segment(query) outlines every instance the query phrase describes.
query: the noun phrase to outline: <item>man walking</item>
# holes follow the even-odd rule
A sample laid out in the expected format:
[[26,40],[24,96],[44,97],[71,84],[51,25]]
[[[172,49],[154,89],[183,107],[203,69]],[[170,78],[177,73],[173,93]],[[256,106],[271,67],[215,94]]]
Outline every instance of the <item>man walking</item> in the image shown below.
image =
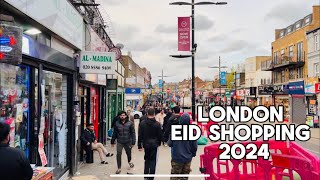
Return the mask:
[[25,154],[22,150],[15,148],[9,147],[10,138],[9,134],[10,130],[10,126],[9,125],[2,122],[0,122],[0,175],[1,173],[0,179],[7,180],[29,180],[32,178],[33,174],[33,169],[32,169],[28,160],[25,155]]
[[[145,162],[144,170],[144,174],[155,174],[156,168],[156,163],[158,148],[161,144],[162,138],[162,132],[160,123],[156,121],[155,116],[155,109],[151,108],[149,108],[147,114],[147,119],[141,122],[139,129],[138,144],[138,148],[141,152],[143,147],[144,148],[145,154],[144,158]],[[146,179],[150,179],[151,180],[155,178],[144,178]]]
[[[196,156],[197,148],[197,141],[173,141],[169,138],[168,144],[172,149],[171,153],[172,159],[171,164],[172,168],[171,170],[171,174],[189,174],[191,171],[191,167],[190,169],[192,158]],[[179,124],[184,125],[189,125],[190,123],[190,116],[188,113],[184,113],[181,117],[179,121],[180,121]],[[186,180],[189,178],[185,177],[181,178],[173,177],[172,176],[171,180]]]
[[115,123],[114,130],[111,142],[113,148],[116,140],[117,140],[117,163],[118,169],[115,174],[120,174],[121,172],[121,163],[122,151],[124,147],[127,157],[129,166],[133,169],[134,165],[131,161],[132,157],[132,147],[135,145],[136,141],[136,136],[135,129],[134,125],[132,121],[129,121],[129,117],[127,116],[126,112],[122,111],[124,112],[120,112],[119,120]]
[[180,116],[179,112],[180,114],[180,108],[179,106],[175,106],[173,109],[173,113],[169,119],[169,121],[166,126],[165,129],[165,138],[164,136],[165,141],[168,141],[169,137],[169,136],[171,133],[171,125],[174,125],[179,124],[179,120],[181,116]]
[[86,151],[89,150],[94,150],[98,151],[101,162],[101,164],[107,164],[109,163],[105,161],[105,157],[110,157],[114,155],[112,153],[108,153],[106,149],[103,145],[103,144],[97,142],[96,137],[94,131],[94,125],[91,123],[89,123],[81,136],[81,139],[82,145]]

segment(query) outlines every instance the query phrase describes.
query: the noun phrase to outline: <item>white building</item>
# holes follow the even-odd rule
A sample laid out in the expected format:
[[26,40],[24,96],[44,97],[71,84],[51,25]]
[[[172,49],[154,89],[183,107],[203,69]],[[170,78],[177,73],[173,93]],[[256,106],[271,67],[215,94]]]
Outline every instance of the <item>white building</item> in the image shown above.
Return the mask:
[[[251,57],[246,59],[244,64],[245,66],[245,85],[246,91],[250,92],[250,88],[256,88],[259,86],[265,85],[266,84],[270,84],[271,82],[272,73],[267,71],[261,71],[261,62],[263,62],[272,58],[269,56],[254,56],[256,57]],[[257,95],[257,91],[256,90],[255,94],[246,94],[245,100],[245,104],[250,105],[250,104],[255,105],[259,105],[263,104],[264,98],[268,98],[268,102],[270,97],[266,97]]]

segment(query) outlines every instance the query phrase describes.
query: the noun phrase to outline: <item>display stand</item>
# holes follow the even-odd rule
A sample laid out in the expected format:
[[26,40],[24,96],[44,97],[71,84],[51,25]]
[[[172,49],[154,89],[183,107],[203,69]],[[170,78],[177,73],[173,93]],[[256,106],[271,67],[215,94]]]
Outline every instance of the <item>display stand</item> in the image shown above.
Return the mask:
[[53,178],[53,172],[54,168],[50,167],[36,167],[32,170],[34,170],[34,174],[33,175],[32,180],[52,180]]

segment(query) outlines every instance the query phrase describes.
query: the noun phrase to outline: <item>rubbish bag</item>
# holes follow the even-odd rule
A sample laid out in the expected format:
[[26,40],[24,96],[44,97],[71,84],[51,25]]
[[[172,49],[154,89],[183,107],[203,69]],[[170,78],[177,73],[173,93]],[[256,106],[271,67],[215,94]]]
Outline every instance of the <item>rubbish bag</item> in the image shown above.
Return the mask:
[[202,136],[197,140],[197,144],[200,145],[207,145],[208,141],[208,139],[206,137]]

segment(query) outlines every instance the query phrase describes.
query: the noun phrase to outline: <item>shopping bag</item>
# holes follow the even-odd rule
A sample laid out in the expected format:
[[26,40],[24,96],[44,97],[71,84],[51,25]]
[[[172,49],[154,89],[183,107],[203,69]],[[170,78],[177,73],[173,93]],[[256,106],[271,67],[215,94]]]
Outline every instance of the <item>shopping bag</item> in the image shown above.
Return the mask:
[[111,137],[112,137],[113,133],[113,129],[112,128],[108,130],[108,136]]
[[200,145],[207,145],[208,141],[208,139],[206,137],[202,136],[197,140],[197,144]]

